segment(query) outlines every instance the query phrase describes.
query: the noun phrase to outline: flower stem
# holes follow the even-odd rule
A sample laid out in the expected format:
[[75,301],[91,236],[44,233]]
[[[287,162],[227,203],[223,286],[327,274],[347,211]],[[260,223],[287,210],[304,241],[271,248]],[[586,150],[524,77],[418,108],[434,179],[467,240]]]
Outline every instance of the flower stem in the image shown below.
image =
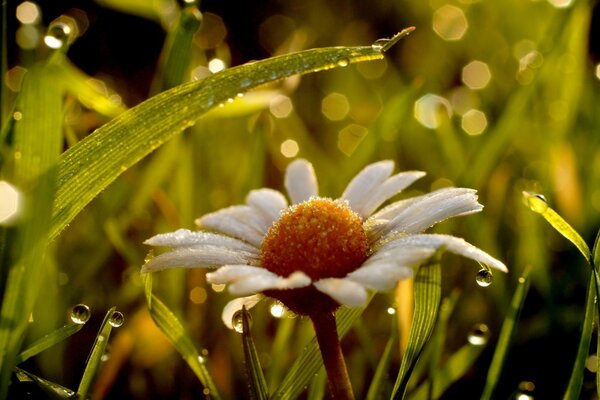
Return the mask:
[[328,378],[330,392],[333,399],[346,400],[353,400],[354,396],[343,356],[337,331],[335,313],[315,313],[310,316],[313,324]]

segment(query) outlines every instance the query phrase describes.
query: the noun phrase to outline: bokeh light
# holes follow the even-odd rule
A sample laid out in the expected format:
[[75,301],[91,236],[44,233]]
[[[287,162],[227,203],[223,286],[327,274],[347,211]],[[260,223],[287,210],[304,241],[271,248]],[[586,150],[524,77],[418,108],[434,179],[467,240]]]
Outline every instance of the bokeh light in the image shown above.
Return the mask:
[[489,83],[491,79],[491,72],[489,66],[485,63],[481,61],[475,60],[465,66],[462,71],[462,80],[465,85],[471,89],[475,90],[479,90],[485,88]]
[[484,112],[476,109],[471,109],[465,113],[462,117],[461,122],[461,126],[464,131],[469,135],[479,135],[483,133],[487,127],[487,118]]
[[280,147],[280,151],[283,156],[287,158],[291,158],[295,157],[298,153],[299,151],[299,147],[298,143],[294,140],[290,139],[288,139],[281,143]]
[[433,16],[433,31],[444,40],[449,41],[456,41],[462,39],[468,28],[468,21],[462,9],[458,7],[446,4],[436,10]]
[[441,123],[443,118],[450,118],[452,115],[452,109],[448,100],[441,96],[429,93],[423,96],[416,101],[414,107],[414,116],[419,123],[428,128],[433,129],[437,128]]
[[25,1],[17,6],[16,11],[16,16],[20,23],[25,24],[35,24],[41,19],[41,15],[39,7],[34,2]]
[[218,58],[214,58],[210,60],[208,64],[208,68],[212,73],[216,73],[221,71],[225,69],[226,65],[224,61]]
[[339,131],[338,136],[338,146],[339,150],[346,155],[349,156],[354,152],[360,143],[365,137],[368,133],[368,129],[364,126],[357,124],[353,123],[348,125]]
[[341,120],[347,117],[350,110],[350,105],[348,100],[346,96],[342,94],[334,92],[335,93],[331,93],[324,98],[321,103],[321,110],[324,116],[330,120],[334,121]]
[[279,118],[284,118],[288,117],[293,110],[293,103],[289,97],[281,94],[274,97],[269,103],[269,110],[274,117]]
[[567,8],[572,4],[573,0],[548,0],[548,4],[549,3],[556,8]]

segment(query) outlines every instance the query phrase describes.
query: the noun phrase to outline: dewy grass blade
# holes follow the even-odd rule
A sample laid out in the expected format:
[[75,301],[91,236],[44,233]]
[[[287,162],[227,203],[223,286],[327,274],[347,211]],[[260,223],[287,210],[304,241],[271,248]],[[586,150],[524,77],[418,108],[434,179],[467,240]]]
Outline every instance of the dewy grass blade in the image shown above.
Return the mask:
[[378,364],[374,375],[368,390],[366,400],[372,400],[381,399],[384,387],[387,381],[387,376],[392,356],[397,347],[398,339],[398,331],[396,325],[392,324],[391,334]]
[[590,349],[590,345],[593,331],[593,324],[596,306],[596,291],[593,274],[590,279],[587,296],[585,314],[579,343],[577,353],[567,388],[563,398],[565,400],[574,400],[579,399],[584,377],[585,363],[588,357]]
[[26,74],[21,91],[17,100],[17,109],[20,114],[20,120],[16,121],[14,129],[14,185],[22,192],[24,200],[23,209],[16,235],[13,239],[15,244],[6,281],[0,314],[0,398],[4,398],[15,363],[15,359],[20,349],[26,327],[45,275],[41,270],[43,263],[43,257],[48,241],[48,233],[56,183],[56,166],[62,143],[62,94],[53,77],[53,64],[32,66]]
[[507,354],[511,339],[516,328],[516,325],[528,291],[530,282],[529,279],[529,271],[527,268],[522,276],[518,280],[518,284],[514,295],[511,302],[510,308],[505,318],[501,328],[500,333],[494,354],[488,372],[485,385],[481,399],[484,400],[491,399],[500,377],[502,368]]
[[30,345],[30,346],[19,354],[16,359],[16,364],[19,364],[64,340],[76,333],[85,325],[73,323],[72,324],[68,324],[46,335]]
[[116,117],[64,153],[60,158],[57,194],[52,215],[51,238],[55,237],[83,208],[124,171],[136,163],[173,136],[194,124],[207,111],[259,85],[297,74],[304,74],[339,67],[358,62],[383,58],[384,51],[415,29],[409,27],[383,43],[380,39],[371,46],[320,48],[276,57],[227,69],[199,81],[187,83],[161,93]]
[[263,372],[250,331],[250,316],[245,307],[242,310],[242,322],[243,326],[242,337],[245,364],[249,382],[249,388],[251,392],[251,398],[258,400],[264,400],[268,399],[268,394],[266,382]]
[[188,364],[205,388],[209,390],[210,397],[214,399],[219,399],[221,398],[215,384],[205,365],[205,359],[199,355],[192,341],[189,337],[184,328],[176,317],[167,307],[162,301],[152,294],[152,274],[144,274],[145,286],[145,294],[148,307],[151,315],[156,324],[162,331]]
[[16,367],[15,370],[15,375],[19,382],[32,381],[46,394],[47,398],[55,400],[62,399],[66,400],[75,398],[76,394],[75,392],[67,388],[50,381],[46,380],[35,375],[29,372]]
[[111,307],[106,314],[97,336],[90,354],[86,363],[86,366],[77,391],[77,398],[85,399],[95,378],[100,365],[102,361],[102,357],[105,353],[109,338],[113,327],[109,322],[112,316],[115,311],[115,307]]
[[467,344],[453,354],[445,365],[441,368],[436,369],[432,377],[434,382],[432,391],[430,394],[429,381],[422,384],[409,398],[411,400],[419,400],[438,399],[446,390],[449,386],[463,376],[472,366],[481,353],[485,346],[477,345]]
[[[293,365],[277,390],[271,397],[271,399],[293,399],[298,397],[304,390],[310,381],[323,365],[317,342],[315,338],[306,346],[302,354]],[[360,316],[372,298],[371,296],[364,307],[348,308],[343,308],[337,312],[337,329],[341,340],[353,324]]]
[[415,277],[414,287],[415,297],[415,310],[408,340],[407,348],[402,360],[401,366],[394,386],[394,390],[392,395],[394,399],[400,399],[404,397],[407,385],[412,371],[424,347],[427,343],[433,331],[437,317],[441,296],[441,271],[439,261],[439,257],[434,257],[437,259],[428,264],[423,265],[419,268]]

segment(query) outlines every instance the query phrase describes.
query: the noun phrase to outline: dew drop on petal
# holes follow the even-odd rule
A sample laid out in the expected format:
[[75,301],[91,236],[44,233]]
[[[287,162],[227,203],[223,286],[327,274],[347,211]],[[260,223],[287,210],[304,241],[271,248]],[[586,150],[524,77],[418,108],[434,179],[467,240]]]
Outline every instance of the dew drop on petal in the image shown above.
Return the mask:
[[486,344],[489,337],[489,330],[486,324],[481,323],[475,325],[471,330],[468,335],[467,339],[469,343],[476,346],[480,346]]
[[76,304],[71,310],[70,317],[73,322],[77,324],[83,325],[88,321],[91,315],[90,309],[87,305],[83,304]]
[[121,312],[117,311],[114,311],[110,316],[108,321],[111,326],[114,327],[119,327],[123,325],[124,321],[124,316]]
[[493,281],[493,276],[491,271],[485,268],[482,268],[477,272],[476,277],[476,282],[479,286],[483,287],[487,287],[491,285]]

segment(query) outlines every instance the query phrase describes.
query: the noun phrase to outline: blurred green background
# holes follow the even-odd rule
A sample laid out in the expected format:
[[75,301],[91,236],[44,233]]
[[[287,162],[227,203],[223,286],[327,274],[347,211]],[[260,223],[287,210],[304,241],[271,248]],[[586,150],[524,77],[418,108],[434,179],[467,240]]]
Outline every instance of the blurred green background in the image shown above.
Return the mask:
[[[483,288],[476,284],[477,265],[451,256],[444,257],[443,294],[459,296],[450,320],[442,362],[464,344],[474,324],[485,323],[491,335],[479,360],[442,398],[477,398],[481,393],[497,336],[520,273],[530,267],[532,282],[500,382],[496,398],[513,398],[522,381],[535,383],[534,398],[556,398],[567,385],[579,338],[589,271],[577,251],[523,204],[522,190],[539,193],[592,244],[600,223],[600,9],[595,2],[577,0],[347,1],[285,1],[237,2],[202,1],[202,26],[191,43],[189,68],[183,73],[184,81],[201,79],[224,68],[280,54],[316,47],[366,45],[413,25],[417,30],[389,51],[384,60],[363,63],[268,84],[217,110],[128,170],[77,217],[52,245],[44,264],[45,285],[31,320],[27,343],[67,322],[72,305],[83,303],[92,308],[92,317],[80,333],[24,364],[23,368],[68,387],[76,386],[103,315],[114,304],[127,320],[115,333],[94,391],[97,398],[197,398],[203,393],[199,382],[151,321],[145,306],[139,270],[148,249],[141,242],[156,233],[192,227],[195,217],[243,201],[248,190],[264,186],[282,189],[282,173],[291,159],[302,156],[314,163],[323,195],[338,196],[352,176],[369,162],[393,158],[399,170],[423,170],[429,174],[401,196],[410,196],[451,185],[477,188],[485,208],[481,214],[443,223],[435,230],[461,236],[508,264],[509,275],[496,274],[493,285]],[[181,4],[166,0],[8,2],[8,69],[5,80],[12,103],[26,69],[50,51],[43,43],[49,23],[64,15],[77,22],[78,32],[66,55],[113,104],[113,111],[104,114],[75,96],[65,98],[65,147],[71,146],[124,108],[135,105],[164,89],[159,66],[168,31],[172,30]],[[173,270],[154,275],[155,290],[186,324],[225,397],[237,398],[246,396],[241,337],[225,328],[220,319],[221,309],[232,296],[210,289],[201,270]],[[379,294],[342,343],[357,397],[363,397],[389,335],[394,293]],[[271,388],[277,384],[312,334],[310,323],[299,318],[274,318],[266,302],[253,309],[253,334]],[[582,398],[594,398],[595,371],[586,371]],[[389,374],[392,384],[399,364],[399,350]]]

